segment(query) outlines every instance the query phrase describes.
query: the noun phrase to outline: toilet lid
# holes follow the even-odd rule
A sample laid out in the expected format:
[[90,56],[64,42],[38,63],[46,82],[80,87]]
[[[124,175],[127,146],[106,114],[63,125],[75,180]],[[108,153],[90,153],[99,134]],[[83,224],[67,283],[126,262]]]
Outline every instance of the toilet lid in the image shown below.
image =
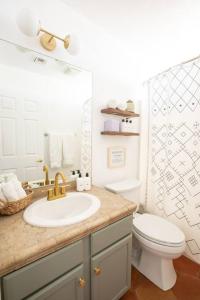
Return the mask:
[[126,179],[121,181],[112,183],[105,185],[105,188],[110,191],[116,193],[129,192],[127,191],[133,190],[139,187],[140,185],[140,181],[136,179]]
[[134,229],[138,234],[151,241],[166,245],[179,245],[184,243],[185,239],[185,237],[183,233],[177,226],[166,220],[158,216],[145,213],[141,215],[137,218],[133,219],[133,225]]

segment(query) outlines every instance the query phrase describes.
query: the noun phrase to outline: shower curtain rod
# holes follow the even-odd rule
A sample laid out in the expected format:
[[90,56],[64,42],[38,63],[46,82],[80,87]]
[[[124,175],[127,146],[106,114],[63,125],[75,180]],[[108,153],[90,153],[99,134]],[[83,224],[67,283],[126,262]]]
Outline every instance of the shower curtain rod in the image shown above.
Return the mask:
[[197,56],[190,59],[177,64],[161,72],[160,72],[157,74],[151,77],[147,80],[144,81],[142,85],[145,85],[146,84],[154,78],[162,74],[167,72],[180,65],[183,65],[193,61],[200,58],[200,55]]

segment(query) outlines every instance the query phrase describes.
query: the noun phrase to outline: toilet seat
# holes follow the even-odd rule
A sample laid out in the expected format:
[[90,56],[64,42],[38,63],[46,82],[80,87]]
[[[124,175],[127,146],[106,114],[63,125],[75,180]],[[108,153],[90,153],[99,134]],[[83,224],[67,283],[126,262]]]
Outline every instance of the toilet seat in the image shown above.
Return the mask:
[[177,226],[158,216],[150,214],[144,213],[146,214],[142,214],[133,220],[133,231],[134,231],[141,236],[146,239],[154,243],[160,244],[161,245],[165,245],[169,247],[175,247],[184,245],[185,241],[185,237],[183,233]]

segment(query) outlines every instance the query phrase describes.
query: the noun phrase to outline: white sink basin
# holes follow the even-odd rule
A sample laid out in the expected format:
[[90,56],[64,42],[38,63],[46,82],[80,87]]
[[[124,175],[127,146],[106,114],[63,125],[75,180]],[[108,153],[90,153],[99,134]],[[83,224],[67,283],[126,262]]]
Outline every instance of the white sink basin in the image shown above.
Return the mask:
[[88,218],[94,214],[99,208],[101,204],[98,198],[90,194],[84,193],[72,192],[74,193],[68,193],[66,197],[54,200],[48,201],[47,198],[43,198],[35,202],[28,207],[26,209],[23,216],[25,221],[30,224],[35,226],[42,227],[57,227],[74,224],[82,221]]

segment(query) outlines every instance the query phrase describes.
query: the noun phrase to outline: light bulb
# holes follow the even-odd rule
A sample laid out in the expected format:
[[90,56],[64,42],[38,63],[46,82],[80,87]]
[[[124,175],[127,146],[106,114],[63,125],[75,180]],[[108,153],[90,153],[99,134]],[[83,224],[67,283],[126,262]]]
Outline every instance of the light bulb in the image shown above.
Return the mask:
[[17,24],[22,33],[23,33],[28,36],[36,36],[39,34],[40,28],[40,22],[38,18],[36,16],[30,9],[26,8],[25,8],[21,10],[17,17]]
[[75,34],[71,34],[67,37],[69,41],[69,46],[66,48],[70,55],[77,55],[79,53],[80,47],[78,38]]

